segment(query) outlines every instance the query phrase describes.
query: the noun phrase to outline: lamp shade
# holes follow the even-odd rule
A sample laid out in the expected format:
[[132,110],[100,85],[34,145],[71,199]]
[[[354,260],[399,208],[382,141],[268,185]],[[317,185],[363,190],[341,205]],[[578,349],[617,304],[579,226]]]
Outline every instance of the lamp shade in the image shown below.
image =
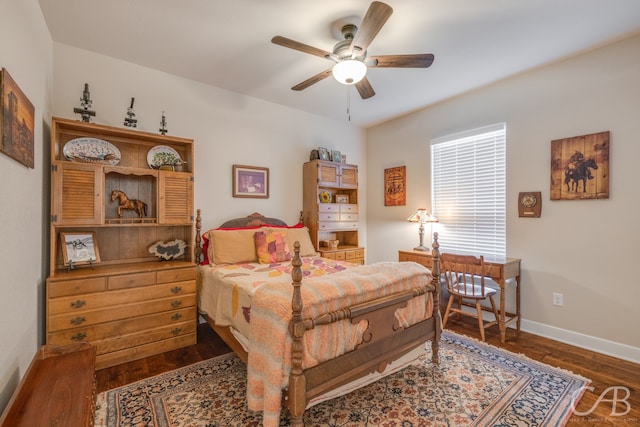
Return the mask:
[[407,221],[412,222],[419,222],[423,223],[432,222],[438,222],[438,220],[433,216],[424,208],[420,208],[408,218],[407,217]]
[[332,70],[332,73],[335,79],[342,84],[351,85],[356,83],[363,79],[367,71],[367,66],[362,61],[350,59],[347,59],[335,64]]

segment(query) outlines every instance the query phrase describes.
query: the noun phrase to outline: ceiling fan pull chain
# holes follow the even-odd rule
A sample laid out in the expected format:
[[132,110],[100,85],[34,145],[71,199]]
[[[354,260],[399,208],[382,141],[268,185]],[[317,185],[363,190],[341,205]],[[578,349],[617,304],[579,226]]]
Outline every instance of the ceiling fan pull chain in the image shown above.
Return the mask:
[[346,85],[347,97],[347,115],[349,123],[351,121],[350,112],[350,85]]

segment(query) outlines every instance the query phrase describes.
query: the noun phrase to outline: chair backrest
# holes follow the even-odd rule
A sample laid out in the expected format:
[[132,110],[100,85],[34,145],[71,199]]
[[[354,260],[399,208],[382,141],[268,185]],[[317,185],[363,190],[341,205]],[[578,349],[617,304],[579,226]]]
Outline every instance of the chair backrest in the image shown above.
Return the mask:
[[461,295],[473,298],[482,298],[484,295],[485,278],[488,274],[485,265],[483,256],[460,255],[443,253],[440,259],[440,268],[441,272],[444,276],[447,289],[450,294]]

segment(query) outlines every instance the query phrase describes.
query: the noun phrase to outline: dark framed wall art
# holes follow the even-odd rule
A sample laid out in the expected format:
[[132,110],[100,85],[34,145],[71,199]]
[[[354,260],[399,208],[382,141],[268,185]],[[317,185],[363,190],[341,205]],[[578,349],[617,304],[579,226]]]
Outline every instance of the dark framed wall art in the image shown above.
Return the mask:
[[384,170],[384,202],[385,206],[402,206],[406,205],[406,166],[400,166],[396,167],[390,168]]
[[269,168],[251,166],[237,165],[233,165],[232,169],[233,179],[233,197],[243,198],[269,198]]
[[2,68],[0,72],[0,94],[2,98],[2,108],[0,112],[1,117],[0,124],[1,135],[0,142],[0,152],[1,152],[26,166],[30,168],[34,168],[34,106],[25,95],[9,74],[6,69]]
[[596,133],[551,141],[551,157],[550,200],[601,199],[609,199],[609,184],[610,174],[609,167],[610,131]]

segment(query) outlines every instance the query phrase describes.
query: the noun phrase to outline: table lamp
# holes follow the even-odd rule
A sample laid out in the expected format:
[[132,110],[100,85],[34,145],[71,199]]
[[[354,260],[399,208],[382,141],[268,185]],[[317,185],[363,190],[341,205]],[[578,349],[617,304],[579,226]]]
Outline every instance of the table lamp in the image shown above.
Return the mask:
[[419,222],[419,246],[415,247],[414,246],[414,250],[423,251],[427,251],[431,249],[425,246],[424,245],[424,232],[425,228],[423,224],[428,223],[438,222],[438,220],[430,214],[427,210],[423,208],[420,208],[406,220],[412,222]]

